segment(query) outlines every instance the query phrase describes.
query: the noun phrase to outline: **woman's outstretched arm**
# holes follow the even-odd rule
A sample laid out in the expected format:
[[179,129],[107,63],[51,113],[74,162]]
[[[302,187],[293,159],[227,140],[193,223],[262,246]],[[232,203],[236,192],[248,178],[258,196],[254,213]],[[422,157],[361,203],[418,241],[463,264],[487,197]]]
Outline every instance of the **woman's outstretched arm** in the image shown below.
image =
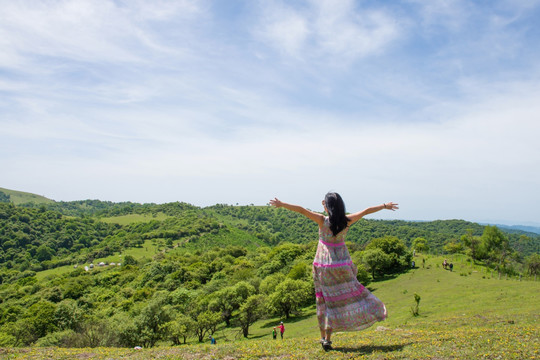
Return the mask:
[[299,213],[314,221],[319,225],[322,225],[324,222],[324,217],[322,214],[311,211],[304,208],[298,205],[289,204],[281,201],[275,197],[274,199],[270,200],[270,204],[275,207],[278,208],[282,207],[289,210]]
[[355,213],[347,215],[348,219],[350,220],[349,225],[349,226],[353,224],[357,221],[359,220],[366,215],[377,212],[384,209],[395,211],[397,209],[399,209],[398,204],[392,202],[388,202],[381,205],[374,206],[367,208],[362,211]]

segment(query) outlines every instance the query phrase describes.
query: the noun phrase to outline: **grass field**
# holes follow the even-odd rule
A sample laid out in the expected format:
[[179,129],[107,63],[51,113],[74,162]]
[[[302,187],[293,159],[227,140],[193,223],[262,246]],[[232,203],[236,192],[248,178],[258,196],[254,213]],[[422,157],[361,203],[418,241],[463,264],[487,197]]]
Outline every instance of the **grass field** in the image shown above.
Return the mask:
[[[159,252],[159,247],[155,241],[151,240],[146,240],[141,248],[131,248],[119,253],[102,258],[94,259],[93,264],[96,265],[101,262],[108,263],[114,262],[115,263],[123,263],[123,258],[127,255],[131,255],[138,261],[146,259],[150,259]],[[73,265],[68,265],[42,271],[36,273],[36,278],[39,280],[51,275],[61,275],[74,270]],[[87,264],[77,265],[83,268],[90,265],[89,263]]]
[[155,215],[149,214],[131,214],[120,216],[111,217],[99,219],[106,223],[113,223],[121,225],[127,225],[132,223],[141,222],[148,222],[153,220],[162,221],[170,217],[163,213],[159,213]]
[[[271,330],[281,319],[265,319],[251,326],[250,339],[243,339],[236,328],[221,328],[214,335],[219,345],[193,343],[176,347],[166,346],[143,350],[108,348],[81,349],[36,348],[14,349],[0,349],[0,358],[7,359],[149,359],[394,359],[540,359],[540,282],[498,279],[495,275],[458,257],[448,259],[455,264],[453,273],[441,268],[442,257],[427,257],[424,269],[422,265],[422,255],[414,258],[421,266],[395,278],[370,284],[369,288],[386,304],[390,318],[365,331],[333,334],[334,351],[324,353],[317,341],[319,336],[314,307],[306,308],[301,316],[285,320],[286,331],[284,340],[271,340]],[[414,293],[421,296],[418,316],[413,316],[410,309],[414,304]]]

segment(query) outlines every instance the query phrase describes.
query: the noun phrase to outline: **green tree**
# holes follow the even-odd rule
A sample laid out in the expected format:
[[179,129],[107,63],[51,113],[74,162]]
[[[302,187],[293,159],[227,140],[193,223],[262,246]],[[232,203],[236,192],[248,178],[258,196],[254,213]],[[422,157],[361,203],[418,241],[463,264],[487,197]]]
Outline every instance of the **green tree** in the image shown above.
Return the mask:
[[16,321],[8,323],[3,327],[3,331],[4,331],[11,336],[12,346],[27,346],[35,342],[38,338],[33,330],[33,325],[30,319],[20,319]]
[[464,250],[463,244],[461,241],[453,240],[445,244],[443,248],[446,252],[451,254],[462,253]]
[[171,311],[171,306],[167,304],[164,294],[157,293],[151,301],[145,306],[141,312],[135,319],[135,324],[139,338],[139,340],[144,347],[153,347],[157,341],[164,339],[166,336],[167,328],[166,324],[171,321],[172,316]]
[[49,332],[53,332],[56,328],[55,323],[55,314],[56,306],[52,303],[48,301],[42,300],[28,307],[27,315],[31,325],[31,330],[37,339],[44,336]]
[[36,256],[37,260],[41,262],[42,261],[51,260],[54,255],[54,251],[50,248],[44,244],[43,244],[37,249]]
[[58,329],[63,330],[71,329],[72,330],[78,330],[83,320],[83,311],[77,306],[77,302],[71,299],[66,299],[59,303],[55,309],[54,318],[54,322]]
[[418,252],[424,253],[429,251],[429,247],[428,242],[425,238],[421,237],[417,237],[417,238],[413,240],[412,244],[412,248],[416,250]]
[[269,295],[274,292],[277,286],[285,280],[285,276],[281,273],[276,273],[271,275],[270,275],[265,278],[261,281],[260,287],[259,289],[262,294]]
[[240,326],[244,337],[247,338],[249,334],[249,327],[259,319],[263,316],[263,310],[264,296],[259,294],[260,295],[253,295],[247,298],[245,302],[240,306],[238,318],[238,323]]
[[363,263],[358,263],[356,271],[356,277],[359,282],[365,286],[366,286],[371,282],[371,278],[369,273],[365,267]]
[[138,263],[136,259],[131,255],[125,255],[124,259],[123,260],[123,265],[137,265]]
[[527,258],[526,262],[527,266],[527,271],[530,276],[534,276],[535,282],[537,277],[537,276],[540,271],[540,254],[532,254]]
[[182,343],[181,339],[183,340],[183,344],[186,344],[187,337],[191,334],[195,326],[195,321],[188,316],[180,314],[172,321],[167,324],[168,331],[168,335],[170,339],[174,345],[179,345]]
[[380,248],[373,249],[368,249],[362,252],[362,260],[368,267],[374,280],[376,277],[375,273],[381,273],[382,275],[384,269],[388,267],[390,260],[389,256]]
[[226,326],[230,326],[230,321],[233,311],[237,310],[244,301],[256,291],[252,285],[244,281],[242,281],[234,286],[227,287],[212,294],[211,299],[208,304],[208,308],[212,311],[221,313],[222,319],[226,322]]
[[373,249],[381,249],[387,256],[387,260],[381,270],[385,273],[393,273],[398,272],[404,269],[409,268],[412,257],[412,255],[405,244],[398,238],[394,236],[385,236],[385,237],[372,240],[366,247],[366,251]]
[[268,298],[267,303],[267,307],[270,312],[283,316],[283,315],[288,319],[292,313],[298,310],[300,306],[308,303],[312,297],[312,287],[310,283],[300,280],[295,280],[287,278],[284,281],[277,285],[275,290]]
[[311,275],[311,268],[307,264],[303,262],[299,262],[292,267],[287,276],[288,277],[295,280],[304,280],[308,279]]
[[207,312],[199,313],[197,317],[193,324],[194,328],[193,331],[197,337],[199,342],[203,342],[206,335],[208,334],[213,335],[218,325],[221,321],[221,314],[216,312],[206,311]]
[[492,263],[494,263],[500,277],[501,273],[505,268],[507,259],[512,252],[508,239],[502,232],[502,231],[495,226],[486,226],[481,238],[483,247],[488,259]]
[[472,229],[466,229],[466,234],[462,235],[461,240],[465,246],[469,248],[471,258],[475,261],[480,257],[478,257],[480,250],[481,241],[480,237],[476,236],[473,235],[474,230]]

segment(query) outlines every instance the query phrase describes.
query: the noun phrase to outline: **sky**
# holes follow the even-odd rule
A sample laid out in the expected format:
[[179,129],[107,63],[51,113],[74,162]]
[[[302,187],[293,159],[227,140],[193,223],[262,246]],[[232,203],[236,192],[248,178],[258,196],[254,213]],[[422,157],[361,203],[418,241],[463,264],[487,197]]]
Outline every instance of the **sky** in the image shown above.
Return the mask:
[[415,220],[457,219],[506,224],[540,225],[540,0],[465,1],[453,0],[358,1],[348,0],[267,1],[177,0],[74,0],[0,1],[0,187],[39,194],[58,201],[92,199],[149,203],[186,202],[202,207],[216,204],[265,205],[273,197],[321,212],[324,193],[334,190],[343,196],[349,213],[392,200],[400,205],[398,212],[380,211],[369,218]]

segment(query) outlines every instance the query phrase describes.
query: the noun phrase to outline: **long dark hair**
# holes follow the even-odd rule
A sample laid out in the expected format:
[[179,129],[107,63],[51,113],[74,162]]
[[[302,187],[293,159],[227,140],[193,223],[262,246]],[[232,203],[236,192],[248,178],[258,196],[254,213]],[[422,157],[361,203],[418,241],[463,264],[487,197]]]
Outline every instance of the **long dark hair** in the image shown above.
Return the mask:
[[334,192],[328,192],[325,197],[325,205],[328,212],[329,218],[330,228],[334,236],[340,232],[347,227],[349,219],[346,216],[345,205],[343,200],[339,194]]

